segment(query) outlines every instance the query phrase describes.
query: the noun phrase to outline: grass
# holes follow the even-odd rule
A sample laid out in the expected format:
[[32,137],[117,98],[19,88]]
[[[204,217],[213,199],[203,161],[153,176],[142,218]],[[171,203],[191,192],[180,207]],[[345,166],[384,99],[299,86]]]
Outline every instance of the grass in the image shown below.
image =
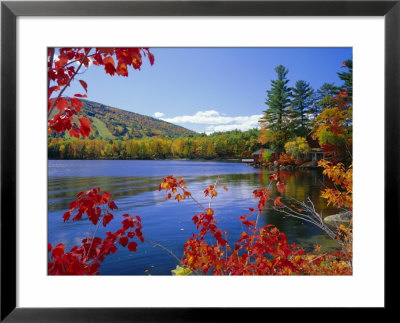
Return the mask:
[[94,125],[98,131],[99,132],[99,136],[103,138],[104,139],[115,139],[115,136],[111,134],[110,130],[107,127],[104,122],[103,122],[99,119],[95,117],[90,117],[92,121],[92,125]]

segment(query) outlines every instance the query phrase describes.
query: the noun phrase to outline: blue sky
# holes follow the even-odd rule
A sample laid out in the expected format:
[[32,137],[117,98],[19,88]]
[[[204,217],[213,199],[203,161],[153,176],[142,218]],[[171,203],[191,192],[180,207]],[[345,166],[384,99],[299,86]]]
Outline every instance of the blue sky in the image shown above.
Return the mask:
[[[337,75],[344,60],[352,58],[352,48],[150,48],[156,59],[152,67],[146,59],[140,71],[130,68],[128,77],[110,76],[104,72],[103,68],[92,65],[77,78],[86,81],[88,85],[88,99],[111,106],[165,120],[199,132],[208,132],[229,130],[237,128],[244,130],[257,126],[257,121],[265,108],[266,90],[270,88],[271,80],[276,78],[275,66],[282,65],[289,69],[288,78],[292,87],[298,79],[308,81],[314,89],[318,89],[324,82],[343,84]],[[63,93],[67,96],[84,92],[78,81]]]

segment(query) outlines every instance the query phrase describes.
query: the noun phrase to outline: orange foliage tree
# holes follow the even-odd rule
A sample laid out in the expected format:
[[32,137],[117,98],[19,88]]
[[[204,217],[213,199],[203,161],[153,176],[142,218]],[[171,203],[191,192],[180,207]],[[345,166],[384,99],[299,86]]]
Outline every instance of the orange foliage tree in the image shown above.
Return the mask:
[[[328,107],[323,110],[315,119],[311,137],[318,140],[321,147],[327,154],[329,158],[340,161],[351,159],[352,153],[352,88],[344,88],[331,101]],[[345,62],[342,67],[351,69]],[[352,78],[351,73],[347,73],[350,79]]]
[[333,164],[332,162],[324,160],[320,160],[318,165],[324,168],[323,173],[332,181],[336,188],[329,188],[325,189],[322,193],[322,197],[326,198],[328,202],[328,206],[331,205],[338,208],[344,207],[351,211],[352,211],[353,196],[352,181],[352,164],[347,169],[343,163]]

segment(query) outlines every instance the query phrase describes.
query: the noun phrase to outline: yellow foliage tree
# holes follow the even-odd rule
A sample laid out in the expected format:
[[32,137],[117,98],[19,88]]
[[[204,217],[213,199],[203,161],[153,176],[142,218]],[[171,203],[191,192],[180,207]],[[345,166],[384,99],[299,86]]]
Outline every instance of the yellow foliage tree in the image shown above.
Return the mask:
[[285,145],[285,149],[286,153],[290,154],[292,158],[296,158],[298,159],[300,158],[311,151],[308,143],[305,137],[297,137],[295,141],[291,141],[286,143]]

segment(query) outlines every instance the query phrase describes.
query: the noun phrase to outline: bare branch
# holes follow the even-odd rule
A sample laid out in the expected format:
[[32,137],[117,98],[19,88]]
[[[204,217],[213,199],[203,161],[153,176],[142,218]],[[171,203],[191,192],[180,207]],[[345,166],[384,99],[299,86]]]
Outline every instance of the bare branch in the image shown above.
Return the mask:
[[280,208],[276,207],[272,208],[275,210],[288,216],[300,219],[300,220],[308,222],[318,227],[322,230],[332,239],[342,246],[343,245],[339,240],[335,239],[336,235],[323,221],[322,217],[315,209],[314,205],[308,196],[309,204],[295,200],[296,199],[289,199],[293,202],[300,206],[304,209],[305,213],[302,213],[292,209],[285,205],[285,206]]

